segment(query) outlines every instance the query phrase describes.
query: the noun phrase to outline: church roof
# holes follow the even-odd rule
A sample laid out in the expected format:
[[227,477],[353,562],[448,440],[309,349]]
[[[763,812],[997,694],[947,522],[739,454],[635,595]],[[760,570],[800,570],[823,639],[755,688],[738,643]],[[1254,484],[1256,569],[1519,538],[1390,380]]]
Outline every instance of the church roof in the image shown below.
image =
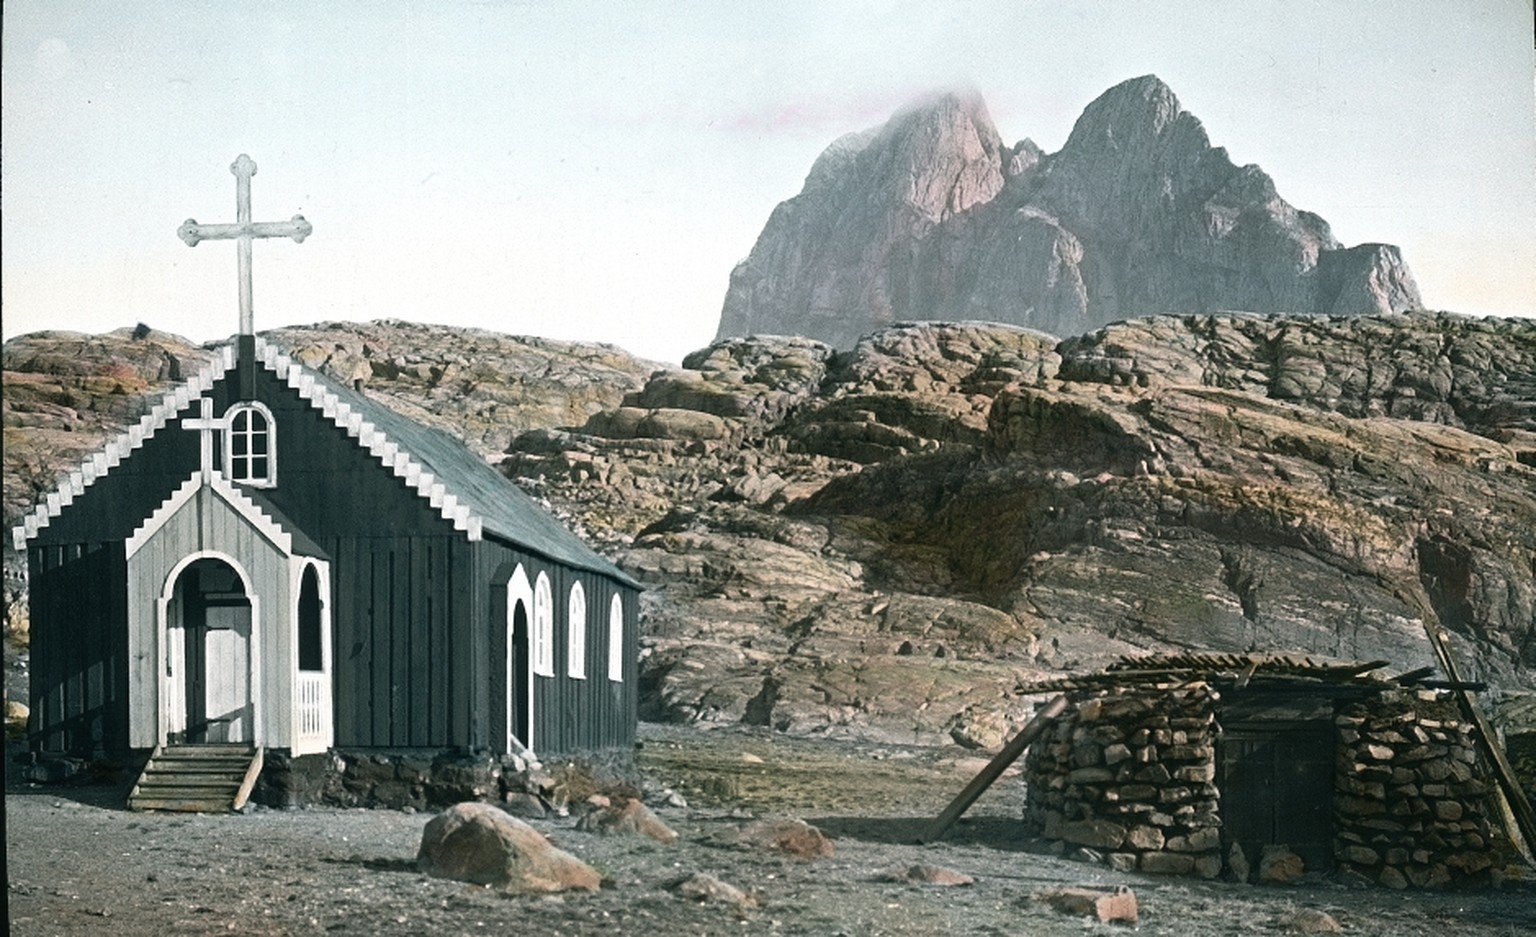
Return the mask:
[[[256,344],[257,361],[366,450],[471,541],[489,534],[568,565],[608,576],[635,587],[636,583],[577,537],[505,477],[454,437],[405,417],[351,389],[333,384],[259,337]],[[166,395],[136,423],[74,469],[12,531],[17,550],[97,480],[109,472],[235,367],[234,345],[226,345],[215,363]]]

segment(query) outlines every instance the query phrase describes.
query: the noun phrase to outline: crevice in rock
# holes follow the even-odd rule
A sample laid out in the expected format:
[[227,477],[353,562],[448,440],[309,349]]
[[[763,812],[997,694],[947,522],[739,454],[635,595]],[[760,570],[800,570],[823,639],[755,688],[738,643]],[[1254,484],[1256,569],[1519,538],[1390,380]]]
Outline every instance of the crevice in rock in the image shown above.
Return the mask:
[[772,675],[765,677],[759,693],[746,703],[742,719],[743,724],[757,726],[770,726],[774,707],[777,702],[781,685]]
[[1223,568],[1222,582],[1239,601],[1244,618],[1253,623],[1258,624],[1259,608],[1259,598],[1258,594],[1264,583],[1261,575],[1253,567],[1252,560],[1239,551],[1224,548],[1220,551]]

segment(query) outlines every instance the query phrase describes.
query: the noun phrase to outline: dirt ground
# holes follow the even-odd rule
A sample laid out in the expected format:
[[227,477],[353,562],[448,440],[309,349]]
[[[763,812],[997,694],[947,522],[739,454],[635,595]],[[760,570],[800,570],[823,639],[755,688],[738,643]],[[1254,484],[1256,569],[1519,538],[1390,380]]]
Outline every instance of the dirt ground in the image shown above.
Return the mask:
[[[652,806],[682,836],[675,845],[578,831],[572,816],[530,821],[559,845],[597,867],[607,879],[602,891],[561,896],[515,896],[420,875],[413,861],[427,815],[390,811],[307,809],[220,815],[139,814],[124,810],[124,786],[9,787],[6,795],[8,910],[13,935],[110,934],[137,937],[201,934],[452,934],[605,935],[622,934],[979,935],[1122,933],[1128,929],[1059,914],[1031,897],[1054,885],[1129,885],[1141,903],[1137,933],[1189,936],[1296,932],[1305,909],[1323,910],[1348,934],[1502,937],[1536,933],[1536,885],[1522,881],[1483,891],[1421,894],[1352,889],[1323,880],[1273,888],[1123,874],[1044,853],[1020,831],[1021,785],[1011,776],[996,784],[942,842],[921,847],[911,841],[986,762],[957,748],[934,749],[795,739],[744,729],[697,730],[646,725],[637,760],[647,791],[678,790],[688,806]],[[715,847],[712,835],[751,816],[805,818],[835,839],[835,857],[809,861]],[[669,887],[692,872],[708,873],[758,895],[757,908],[697,903],[677,896]],[[969,887],[912,886],[881,881],[881,875],[917,864],[946,867],[975,877]]]

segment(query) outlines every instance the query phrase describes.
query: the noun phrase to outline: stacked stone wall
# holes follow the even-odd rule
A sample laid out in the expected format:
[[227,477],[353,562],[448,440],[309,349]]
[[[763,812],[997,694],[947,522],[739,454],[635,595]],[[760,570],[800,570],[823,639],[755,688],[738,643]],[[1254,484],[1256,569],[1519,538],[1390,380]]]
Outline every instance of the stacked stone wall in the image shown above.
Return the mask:
[[1482,881],[1499,861],[1502,833],[1493,821],[1489,775],[1480,762],[1474,728],[1463,721],[1454,703],[1431,692],[1394,691],[1377,699],[1343,705],[1336,718],[1339,742],[1335,805],[1335,851],[1341,870],[1392,888],[1435,888],[1466,881]]
[[496,756],[456,752],[381,750],[333,750],[326,753],[294,757],[281,750],[268,752],[252,800],[269,807],[293,807],[312,803],[346,807],[432,809],[475,800],[527,803],[537,800],[555,810],[598,789],[620,789],[635,785],[632,759],[627,752],[590,752],[546,767],[517,755]]
[[1165,690],[1129,689],[1079,694],[1049,732],[1032,746],[1025,761],[1028,781],[1026,823],[1046,838],[1097,851],[1117,870],[1216,876],[1221,872],[1219,796],[1215,782],[1215,708],[1219,697],[1212,688],[1202,685]]

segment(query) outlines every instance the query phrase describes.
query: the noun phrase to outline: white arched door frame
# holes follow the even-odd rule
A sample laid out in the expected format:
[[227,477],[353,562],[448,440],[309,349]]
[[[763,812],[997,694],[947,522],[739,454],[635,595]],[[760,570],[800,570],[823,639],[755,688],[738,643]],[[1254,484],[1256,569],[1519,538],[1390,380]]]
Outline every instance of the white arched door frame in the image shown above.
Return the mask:
[[[533,668],[534,588],[523,565],[518,564],[507,584],[506,619],[505,623],[506,639],[506,703],[507,751],[513,753],[527,751],[530,755],[534,749],[533,690]],[[518,675],[514,668],[519,665],[525,670],[521,684],[527,688],[522,710],[527,716],[528,737],[526,745],[516,736]],[[521,655],[515,653],[514,629],[516,608],[520,602],[524,606],[525,626],[528,630],[528,653]]]
[[[177,582],[184,571],[194,563],[203,559],[215,559],[226,564],[236,572],[251,608],[251,625],[247,655],[249,690],[252,713],[252,743],[258,746],[265,745],[265,731],[261,693],[261,619],[260,598],[256,593],[251,577],[243,565],[230,554],[215,550],[198,550],[186,555],[173,566],[162,584],[161,594],[156,603],[156,635],[158,668],[161,689],[157,717],[157,736],[160,744],[166,743],[170,716],[168,703],[177,698],[176,681],[186,679],[180,672],[172,673],[172,658],[169,643],[169,613]],[[185,720],[185,701],[183,697],[178,710],[183,724]]]

